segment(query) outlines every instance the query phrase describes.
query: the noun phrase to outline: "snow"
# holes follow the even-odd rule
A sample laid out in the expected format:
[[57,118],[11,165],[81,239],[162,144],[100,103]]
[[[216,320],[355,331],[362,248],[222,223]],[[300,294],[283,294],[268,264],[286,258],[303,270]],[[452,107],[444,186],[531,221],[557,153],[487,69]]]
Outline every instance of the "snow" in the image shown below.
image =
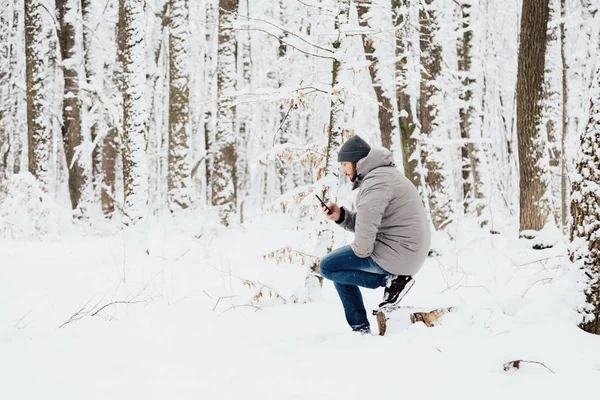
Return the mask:
[[[408,398],[491,399],[521,398],[550,399],[591,395],[594,387],[584,384],[598,379],[600,371],[600,338],[577,329],[578,314],[573,310],[583,302],[577,269],[570,267],[562,241],[551,249],[534,251],[526,239],[516,239],[517,227],[507,223],[498,236],[477,229],[475,221],[463,220],[454,242],[436,236],[440,256],[428,259],[404,305],[426,309],[456,305],[459,310],[445,315],[438,326],[431,328],[408,321],[409,308],[392,315],[386,336],[357,335],[349,330],[333,285],[326,280],[321,298],[306,304],[283,301],[302,291],[306,270],[299,265],[278,264],[262,255],[286,245],[297,249],[307,237],[291,228],[294,222],[285,216],[269,213],[248,218],[247,225],[222,228],[217,215],[196,209],[187,211],[171,219],[150,222],[147,236],[150,252],[124,261],[123,236],[120,232],[98,236],[82,234],[81,227],[73,227],[49,243],[2,239],[0,245],[3,261],[0,270],[0,399],[130,399],[134,398],[287,399],[327,398],[340,399],[382,398],[396,395]],[[279,293],[281,298],[253,300],[261,284]],[[366,290],[364,294],[368,309],[374,308],[382,293]],[[504,371],[503,364],[520,359],[542,363],[523,363],[519,370]],[[108,306],[92,317],[103,305],[116,301],[132,302]],[[81,309],[84,316],[62,326]]]

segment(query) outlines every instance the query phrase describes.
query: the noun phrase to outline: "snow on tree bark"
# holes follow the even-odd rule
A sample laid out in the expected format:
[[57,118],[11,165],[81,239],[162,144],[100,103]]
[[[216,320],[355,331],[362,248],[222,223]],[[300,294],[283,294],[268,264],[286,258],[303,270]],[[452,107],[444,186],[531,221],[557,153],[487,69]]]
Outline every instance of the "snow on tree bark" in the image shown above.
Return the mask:
[[78,4],[75,0],[58,0],[57,4],[60,27],[59,41],[62,59],[62,67],[64,82],[64,93],[62,111],[62,134],[67,165],[68,177],[68,184],[71,200],[71,206],[77,216],[84,217],[88,214],[92,203],[92,179],[91,161],[88,153],[84,148],[85,139],[82,129],[82,107],[80,95],[80,81],[82,77],[81,65],[83,60],[82,48],[81,13]]
[[462,74],[462,90],[459,97],[462,102],[459,110],[461,138],[466,141],[461,148],[462,159],[463,201],[465,212],[469,212],[474,204],[477,216],[481,216],[484,206],[480,175],[481,153],[480,145],[473,143],[475,138],[471,129],[474,116],[473,92],[477,84],[471,69],[472,62],[471,57],[473,31],[472,24],[471,9],[472,5],[467,1],[463,1],[460,5],[461,26],[462,34],[459,38],[457,48],[459,70]]
[[[337,4],[338,8],[334,23],[334,29],[336,37],[331,46],[336,50],[335,58],[332,63],[332,88],[329,123],[328,130],[328,138],[326,151],[325,172],[326,176],[337,174],[338,168],[337,160],[333,157],[337,153],[341,145],[342,139],[342,123],[344,115],[345,94],[345,90],[340,84],[339,77],[341,66],[341,60],[343,53],[339,50],[342,48],[344,35],[341,30],[341,26],[347,22],[349,17],[350,7],[349,0],[337,0]],[[322,177],[317,173],[317,179]]]
[[435,120],[439,111],[437,105],[439,93],[439,89],[436,84],[436,80],[440,74],[442,65],[441,47],[436,36],[438,28],[437,15],[433,5],[433,0],[425,0],[419,7],[420,34],[419,38],[421,54],[420,58],[421,64],[421,72],[420,95],[417,114],[421,124],[421,132],[423,139],[428,141],[422,148],[422,162],[426,169],[425,183],[426,183],[432,223],[437,230],[442,229],[451,222],[451,201],[447,178],[444,174],[444,163],[442,157],[442,148],[433,143],[438,140],[436,129],[438,125]]
[[54,71],[50,69],[48,60],[49,46],[48,32],[52,23],[45,9],[43,0],[31,0],[25,2],[25,45],[26,67],[27,110],[28,152],[28,171],[35,176],[46,190],[50,190],[51,180],[50,161],[52,145],[52,110],[51,99],[52,86],[46,84],[53,79]]
[[542,113],[540,129],[547,138],[547,146],[549,161],[549,183],[552,196],[557,200],[553,202],[552,210],[557,221],[561,220],[561,204],[558,200],[561,192],[561,182],[559,178],[561,174],[561,117],[563,100],[561,94],[561,80],[560,33],[560,0],[549,0],[549,23],[546,49],[542,104]]
[[518,60],[516,99],[517,107],[517,128],[520,174],[520,232],[528,230],[536,231],[541,230],[546,223],[550,212],[550,207],[548,193],[549,179],[548,172],[548,154],[546,144],[546,139],[540,129],[542,111],[541,106],[541,97],[543,85],[546,45],[547,28],[549,16],[549,0],[532,0],[523,2]]
[[189,23],[188,0],[171,0],[171,9],[169,35],[169,141],[168,166],[168,201],[169,207],[172,212],[189,207],[191,200],[190,195],[191,183],[189,159],[189,67],[188,63],[189,43]]
[[417,140],[414,136],[416,126],[411,98],[408,87],[408,45],[410,41],[405,22],[408,18],[408,12],[409,2],[406,0],[391,0],[393,20],[396,31],[395,37],[396,37],[395,49],[396,61],[395,65],[396,73],[396,97],[398,113],[398,123],[400,130],[403,156],[404,172],[406,176],[417,188],[421,187],[422,178],[421,173],[421,158]]
[[571,251],[571,259],[581,267],[587,279],[585,292],[587,304],[587,308],[583,312],[587,315],[579,327],[590,333],[600,334],[600,64],[597,66],[591,92],[590,111],[587,127],[580,137],[580,146],[576,168],[576,172],[572,177],[571,208],[571,214],[573,221],[571,232],[571,240],[575,243]]
[[232,101],[236,90],[236,64],[237,48],[236,35],[233,24],[238,10],[238,0],[219,0],[219,26],[217,76],[217,95],[218,99],[217,114],[217,123],[215,141],[212,145],[214,158],[214,164],[211,178],[212,204],[218,208],[221,219],[225,226],[229,224],[231,215],[236,209],[237,190],[236,151],[235,106]]
[[[101,147],[102,151],[102,170],[101,201],[103,214],[110,217],[114,212],[115,207],[117,163],[119,154],[119,149],[121,149],[121,136],[118,129],[122,129],[123,105],[123,100],[120,88],[122,79],[121,75],[122,69],[118,55],[118,46],[117,42],[119,37],[120,24],[118,22],[115,27],[108,32],[105,37],[108,41],[104,46],[106,50],[103,68],[104,79],[103,79],[106,92],[112,94],[110,102],[111,107],[105,107],[105,113],[100,119],[106,121],[105,125],[106,133],[103,138]],[[117,2],[113,0],[109,3],[107,11],[116,13]]]
[[[99,52],[94,30],[98,28],[99,22],[96,16],[97,11],[95,7],[98,3],[95,3],[90,0],[81,0],[83,28],[83,41],[85,61],[85,75],[87,84],[91,91],[98,90],[102,85],[101,73],[102,71],[102,66],[101,62],[102,56]],[[100,197],[101,188],[103,179],[102,172],[102,142],[99,137],[106,131],[105,121],[102,118],[104,106],[103,102],[98,100],[99,95],[97,93],[95,99],[84,94],[82,97],[83,108],[85,106],[88,122],[87,126],[90,132],[90,138],[94,146],[92,153],[92,178],[95,196]]]
[[123,155],[124,201],[123,212],[125,225],[133,226],[146,215],[148,204],[148,180],[146,148],[146,135],[147,107],[145,95],[146,83],[146,74],[144,8],[144,0],[120,0],[119,17],[120,21],[119,38],[119,57],[123,69],[121,87],[123,98]]
[[[384,91],[379,73],[379,61],[375,54],[375,48],[373,40],[369,35],[363,33],[362,38],[363,48],[367,62],[373,88],[375,92],[378,104],[378,119],[382,146],[388,149],[392,148],[393,120],[393,109],[391,97]],[[371,28],[368,15],[367,15],[372,6],[372,0],[356,0],[359,23],[360,26],[367,29]]]
[[212,204],[212,173],[214,166],[214,153],[215,131],[214,112],[216,107],[213,100],[215,92],[214,88],[216,85],[215,81],[216,69],[215,63],[216,45],[215,37],[218,35],[218,12],[215,8],[214,0],[208,0],[206,6],[205,23],[206,27],[205,34],[205,39],[204,78],[206,91],[205,96],[208,102],[204,116],[204,133],[205,159],[204,157],[207,204]]

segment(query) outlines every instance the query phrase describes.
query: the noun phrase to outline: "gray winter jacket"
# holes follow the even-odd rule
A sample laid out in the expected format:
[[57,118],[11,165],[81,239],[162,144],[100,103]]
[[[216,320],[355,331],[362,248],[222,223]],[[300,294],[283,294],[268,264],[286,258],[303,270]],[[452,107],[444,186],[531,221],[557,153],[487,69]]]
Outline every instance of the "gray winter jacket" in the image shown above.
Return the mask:
[[385,270],[395,275],[405,275],[414,276],[425,262],[430,246],[430,236],[429,225],[421,198],[413,184],[394,165],[392,152],[384,148],[372,148],[368,155],[357,162],[357,171],[359,190],[356,200],[356,211],[350,211],[343,206],[342,217],[338,223],[346,229],[355,233],[355,238],[351,246],[357,256],[363,258],[370,256]]

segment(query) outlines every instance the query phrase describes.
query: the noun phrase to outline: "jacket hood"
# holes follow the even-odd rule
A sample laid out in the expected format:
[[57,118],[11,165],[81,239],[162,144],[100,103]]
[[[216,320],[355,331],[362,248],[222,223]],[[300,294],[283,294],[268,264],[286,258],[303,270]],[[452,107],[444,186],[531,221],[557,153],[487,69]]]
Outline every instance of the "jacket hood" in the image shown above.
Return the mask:
[[373,170],[380,167],[395,166],[394,161],[393,155],[390,150],[383,147],[373,147],[367,156],[361,159],[357,163],[357,172],[358,180],[362,180],[365,176]]

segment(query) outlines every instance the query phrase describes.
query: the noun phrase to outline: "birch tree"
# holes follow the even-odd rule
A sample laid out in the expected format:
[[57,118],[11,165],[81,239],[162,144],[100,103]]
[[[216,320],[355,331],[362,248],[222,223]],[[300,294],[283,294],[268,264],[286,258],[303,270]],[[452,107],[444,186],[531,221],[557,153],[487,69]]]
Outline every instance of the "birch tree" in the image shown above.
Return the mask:
[[51,183],[50,160],[52,145],[52,122],[51,107],[52,86],[47,83],[52,81],[54,73],[49,67],[48,55],[49,51],[49,32],[52,23],[44,7],[44,1],[40,0],[25,1],[25,45],[26,67],[27,109],[28,155],[28,169],[40,182],[47,191]]
[[585,331],[600,335],[600,193],[598,189],[600,184],[600,63],[596,69],[591,93],[590,112],[586,128],[580,137],[580,146],[576,169],[573,179],[571,197],[571,213],[573,220],[571,235],[571,240],[575,242],[575,250],[571,252],[571,258],[583,269],[584,275],[587,280],[585,292],[587,304],[587,308],[583,310],[586,315],[584,320],[580,325]]
[[540,133],[539,126],[542,114],[541,105],[541,97],[543,81],[547,38],[546,38],[549,15],[549,0],[531,0],[523,2],[518,62],[516,98],[517,108],[517,128],[520,174],[520,231],[537,231],[543,228],[549,215],[550,209],[549,199],[547,194],[549,181],[548,170],[548,155],[546,145],[547,138]]
[[189,159],[189,70],[188,59],[189,47],[188,43],[189,33],[189,16],[187,0],[171,0],[171,15],[169,21],[169,136],[168,171],[168,201],[169,207],[172,212],[190,207],[190,198],[191,182]]
[[81,13],[78,3],[74,0],[58,0],[57,4],[60,27],[60,47],[62,59],[62,67],[64,82],[64,94],[62,110],[62,134],[68,174],[68,184],[71,200],[72,209],[80,216],[84,216],[88,213],[92,202],[91,195],[91,164],[88,160],[88,152],[83,149],[84,135],[82,128],[82,107],[80,95],[81,64],[83,60],[82,48]]
[[221,219],[225,225],[229,224],[231,215],[236,209],[237,192],[236,149],[236,129],[235,125],[236,111],[233,102],[233,96],[236,90],[236,51],[237,47],[236,36],[233,24],[238,10],[238,0],[219,0],[219,27],[217,73],[217,95],[218,99],[217,112],[217,123],[215,141],[211,146],[214,159],[211,177],[212,204],[218,208]]
[[123,152],[124,204],[123,208],[125,225],[134,225],[146,215],[148,203],[148,186],[147,163],[145,149],[147,131],[146,127],[147,115],[147,108],[145,95],[146,81],[144,6],[144,0],[120,0],[119,19],[119,57],[123,69],[121,87],[123,99]]

